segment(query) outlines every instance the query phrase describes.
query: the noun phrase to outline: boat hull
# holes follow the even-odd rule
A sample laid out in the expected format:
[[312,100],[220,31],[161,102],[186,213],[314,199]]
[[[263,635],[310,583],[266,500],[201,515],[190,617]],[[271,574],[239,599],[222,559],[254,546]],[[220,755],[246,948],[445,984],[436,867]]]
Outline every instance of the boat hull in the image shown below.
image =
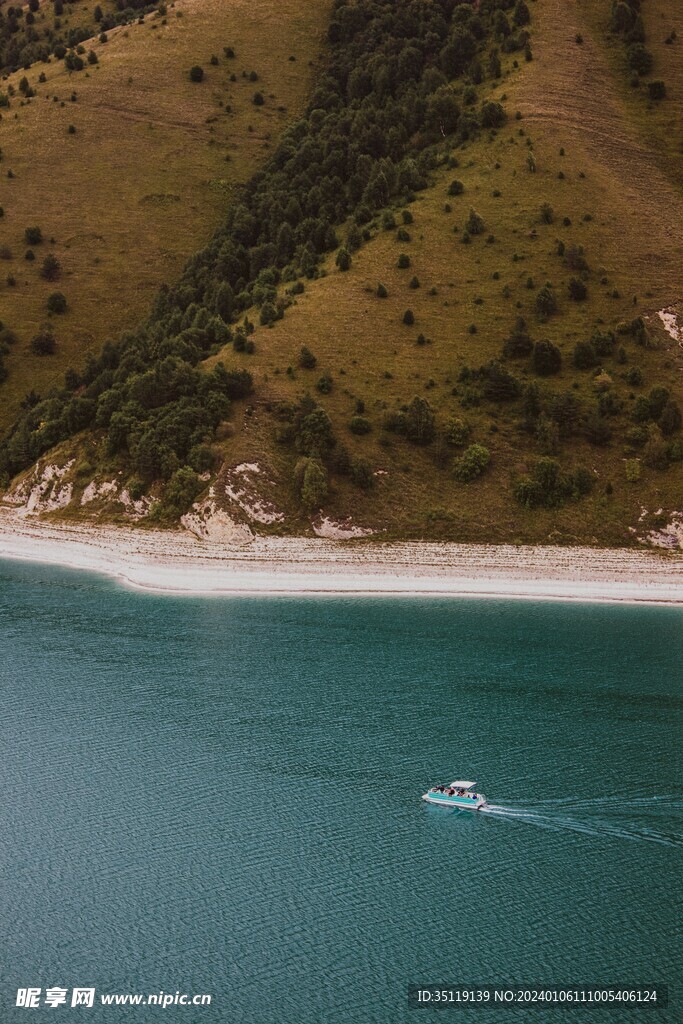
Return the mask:
[[461,810],[476,811],[486,804],[486,798],[478,794],[477,799],[455,796],[449,796],[445,794],[428,792],[423,795],[422,799],[429,803],[453,808]]

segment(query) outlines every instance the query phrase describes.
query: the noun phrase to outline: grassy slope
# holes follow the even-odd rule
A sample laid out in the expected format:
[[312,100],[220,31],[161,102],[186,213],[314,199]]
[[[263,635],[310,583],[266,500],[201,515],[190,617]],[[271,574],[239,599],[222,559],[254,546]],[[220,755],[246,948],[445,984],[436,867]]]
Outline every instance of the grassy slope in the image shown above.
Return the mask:
[[[0,388],[0,429],[9,425],[29,388],[44,392],[70,365],[80,366],[87,351],[98,349],[107,337],[142,320],[160,284],[174,280],[186,258],[208,239],[234,189],[248,178],[276,144],[278,134],[302,104],[311,86],[311,63],[317,55],[328,16],[328,0],[309,2],[258,0],[177,0],[164,22],[157,16],[110,32],[107,44],[93,43],[101,64],[72,76],[57,61],[9,77],[14,86],[25,73],[38,95],[24,106],[17,97],[0,122],[0,144],[3,154],[0,202],[6,213],[0,224],[0,247],[9,246],[14,259],[0,262],[0,319],[20,337],[7,360],[10,377]],[[57,355],[42,359],[30,353],[29,340],[47,317],[45,300],[56,287],[67,295],[68,314],[52,319],[58,343]],[[62,279],[55,285],[40,280],[39,267],[46,252],[54,252],[62,265]],[[36,248],[36,262],[25,262],[24,228],[39,224],[47,241]],[[206,68],[202,84],[190,83],[187,69],[197,62]],[[263,92],[267,103],[258,109],[251,101],[256,88]],[[227,44],[235,48],[237,58],[226,61],[222,50]],[[253,69],[260,75],[256,85],[241,75]],[[15,289],[4,283],[9,273],[18,280]],[[221,58],[217,68],[208,63],[213,53]],[[48,76],[45,85],[37,82],[41,70]],[[66,131],[71,123],[77,128],[74,136]],[[74,89],[79,100],[69,102]],[[228,82],[233,71],[238,82]]]
[[[615,73],[586,2],[569,9],[557,0],[540,0],[534,7],[534,61],[504,79],[491,95],[507,94],[506,109],[522,111],[522,122],[511,120],[492,145],[480,140],[460,151],[460,169],[441,173],[438,183],[412,205],[411,244],[398,243],[393,232],[381,232],[356,255],[349,274],[335,271],[313,284],[272,330],[257,328],[255,356],[223,355],[228,363],[246,365],[256,376],[260,403],[225,449],[231,464],[242,459],[261,459],[280,482],[279,501],[297,516],[290,483],[292,454],[274,445],[274,425],[263,400],[295,399],[309,389],[332,415],[338,436],[351,451],[382,471],[372,492],[363,496],[347,480],[336,478],[325,510],[401,534],[469,539],[571,540],[627,543],[641,511],[679,508],[683,484],[680,464],[663,473],[646,469],[638,485],[625,482],[623,445],[616,442],[604,450],[578,440],[562,447],[562,462],[597,469],[600,480],[592,497],[558,511],[525,512],[512,501],[509,478],[539,452],[534,442],[517,429],[518,410],[487,406],[463,411],[451,392],[462,365],[477,366],[496,355],[517,314],[527,316],[534,339],[548,337],[559,345],[566,359],[562,374],[540,385],[550,391],[574,391],[587,404],[594,400],[592,373],[571,368],[572,347],[600,326],[655,311],[681,295],[681,193],[644,144],[625,81]],[[491,470],[477,483],[462,486],[434,464],[433,455],[392,437],[388,448],[379,428],[383,412],[411,399],[416,393],[428,396],[442,425],[450,414],[464,416],[494,455]],[[642,365],[646,387],[632,390],[618,376],[625,369],[609,358],[604,363],[628,409],[633,394],[663,383],[681,397],[682,353],[654,320],[650,321],[660,347],[647,353],[627,341],[628,367]],[[566,299],[566,283],[572,275],[554,252],[557,238],[584,246],[592,270],[589,303],[575,304]],[[530,275],[538,287],[550,279],[560,297],[560,315],[540,325],[533,314],[533,292],[525,286]],[[481,235],[466,247],[452,230],[463,225],[471,205],[481,213],[497,242],[488,246]],[[346,429],[359,397],[374,428],[370,436],[357,439]],[[302,343],[319,357],[313,372],[295,368]],[[334,376],[332,395],[317,396],[314,383],[324,371]],[[446,195],[447,183],[457,175],[466,185],[466,194],[453,200]],[[542,225],[537,211],[546,200],[555,208],[555,224]],[[535,175],[526,170],[527,136],[532,138],[538,169]],[[411,270],[398,271],[395,260],[402,249],[412,256]],[[406,328],[400,319],[408,306],[415,312],[416,325]],[[381,301],[373,294],[379,280],[388,288],[389,298]],[[420,331],[433,343],[421,348],[414,342]],[[407,287],[413,273],[421,280],[419,291]],[[523,361],[513,371],[526,379]],[[573,41],[579,30],[585,39],[581,47]],[[284,372],[295,366],[294,379]]]
[[[593,39],[601,47],[614,75],[614,79],[632,127],[639,136],[641,143],[656,160],[660,171],[679,187],[683,187],[683,125],[681,119],[681,108],[683,104],[683,6],[666,0],[644,0],[641,9],[646,35],[646,47],[654,56],[654,66],[651,74],[642,79],[639,89],[629,85],[631,74],[627,68],[623,40],[610,35],[608,28],[610,4],[581,0],[580,8],[582,20],[591,27]],[[667,90],[667,100],[653,103],[648,100],[646,82],[657,79],[664,80]],[[670,44],[664,42],[674,30],[677,40]]]

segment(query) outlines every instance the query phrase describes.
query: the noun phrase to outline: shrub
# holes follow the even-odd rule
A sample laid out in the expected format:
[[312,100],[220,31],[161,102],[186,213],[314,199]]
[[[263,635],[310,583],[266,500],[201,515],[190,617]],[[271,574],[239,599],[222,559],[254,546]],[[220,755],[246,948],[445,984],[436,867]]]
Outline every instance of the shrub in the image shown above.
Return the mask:
[[357,414],[349,421],[349,430],[356,435],[361,436],[369,433],[372,429],[370,421],[366,418]]
[[552,206],[547,202],[541,205],[540,214],[542,222],[548,224],[552,224],[554,220],[554,212]]
[[368,490],[373,486],[374,480],[373,474],[369,464],[364,460],[360,459],[356,459],[352,461],[350,468],[351,479],[355,485],[364,490]]
[[471,428],[465,420],[457,417],[451,417],[446,425],[445,436],[446,443],[454,447],[462,446],[469,438],[471,434]]
[[347,248],[343,246],[338,251],[335,262],[337,267],[340,271],[345,272],[349,270],[352,264],[352,258]]
[[175,517],[182,515],[189,509],[202,489],[202,484],[197,475],[188,465],[176,470],[171,477],[164,492],[161,512],[166,512]]
[[464,186],[463,182],[455,178],[450,184],[448,188],[448,196],[454,196],[461,195],[464,191]]
[[681,428],[682,421],[682,417],[680,408],[676,402],[670,399],[665,403],[658,421],[661,431],[664,436],[670,436]]
[[583,341],[576,344],[573,354],[573,364],[578,369],[589,369],[595,367],[598,362],[597,354],[593,345],[591,342]]
[[664,470],[668,468],[669,464],[669,448],[657,429],[653,428],[652,432],[643,450],[642,459],[644,464],[649,468],[660,470]]
[[482,217],[471,207],[465,229],[469,235],[475,235],[482,234],[485,230],[485,223]]
[[484,397],[491,401],[498,402],[512,401],[521,394],[521,385],[517,378],[510,373],[495,359],[479,369],[478,373],[483,379],[483,391]]
[[569,297],[574,301],[584,301],[587,297],[587,288],[584,282],[575,277],[569,281],[568,289]]
[[410,326],[414,324],[415,320],[414,314],[411,309],[407,309],[404,313],[402,319],[403,324]]
[[405,436],[413,443],[420,445],[426,445],[432,442],[435,435],[435,421],[433,412],[427,400],[416,396],[406,410],[404,422]]
[[67,302],[66,298],[62,292],[57,291],[52,293],[51,293],[47,300],[47,308],[51,313],[60,314],[65,313],[67,306]]
[[529,474],[519,479],[514,488],[515,499],[522,505],[531,509],[540,507],[551,508],[560,507],[566,500],[584,495],[592,488],[594,481],[593,474],[581,467],[572,474],[564,473],[558,461],[547,457],[536,460]]
[[332,377],[328,374],[321,376],[316,385],[318,391],[323,394],[327,394],[331,393],[333,386]]
[[317,359],[309,349],[307,346],[302,346],[300,351],[299,360],[299,365],[305,369],[313,369],[317,364]]
[[189,80],[195,83],[199,83],[203,81],[204,75],[204,71],[202,67],[198,65],[191,66],[189,73]]
[[535,304],[537,314],[541,320],[547,320],[552,314],[557,312],[557,300],[550,285],[545,285],[538,293]]
[[482,104],[480,115],[480,122],[483,127],[492,128],[499,127],[503,125],[507,119],[507,116],[504,109],[500,103],[493,101],[487,101]]
[[68,127],[68,134],[72,135],[76,133],[76,129],[75,125],[71,124]]
[[586,439],[592,444],[601,447],[607,446],[611,438],[611,430],[606,419],[597,409],[588,415],[584,423],[584,431]]
[[416,289],[420,288],[420,282],[417,276],[413,276],[408,286],[412,289]]
[[[222,387],[228,398],[235,400],[245,397],[253,392],[253,379],[251,374],[247,370],[241,369],[235,369],[222,372]],[[217,370],[223,370],[222,364],[218,364]]]
[[311,509],[319,507],[327,495],[328,491],[327,472],[319,459],[309,458],[303,474],[301,493],[302,501],[306,508]]
[[527,5],[524,0],[518,0],[514,8],[513,17],[514,22],[519,28],[530,23],[530,13]]
[[648,82],[648,95],[650,100],[657,101],[666,98],[666,87],[664,82],[660,80]]
[[396,239],[401,242],[408,243],[411,241],[411,236],[405,227],[400,227],[397,232]]
[[42,231],[40,227],[27,227],[24,233],[25,243],[30,246],[34,246],[40,244],[43,240]]
[[31,350],[34,354],[41,356],[50,355],[54,353],[56,349],[56,342],[54,336],[49,328],[44,326],[32,339],[30,344]]
[[460,458],[456,461],[453,472],[454,478],[460,482],[470,482],[482,475],[482,474],[489,464],[491,458],[489,450],[484,446],[477,444],[473,444],[468,447]]
[[386,287],[380,283],[377,288],[376,292],[376,296],[379,298],[384,299],[388,297],[388,293]]
[[263,106],[265,102],[264,96],[260,91],[256,91],[253,96],[252,101],[254,105],[259,106]]
[[653,56],[641,42],[634,42],[627,49],[627,60],[630,68],[641,76],[647,75],[652,70],[653,62]]
[[518,317],[514,327],[509,336],[504,342],[503,347],[503,355],[508,358],[520,358],[530,355],[533,349],[533,343],[531,338],[527,331],[527,326],[525,321],[522,317]]
[[398,258],[397,265],[399,269],[406,269],[410,267],[410,258],[406,253],[401,253]]
[[560,350],[554,344],[546,340],[537,342],[534,346],[532,362],[534,370],[539,376],[549,376],[558,373],[561,368],[562,362],[562,358]]
[[627,459],[624,465],[626,480],[630,483],[636,483],[641,477],[641,465],[639,459]]

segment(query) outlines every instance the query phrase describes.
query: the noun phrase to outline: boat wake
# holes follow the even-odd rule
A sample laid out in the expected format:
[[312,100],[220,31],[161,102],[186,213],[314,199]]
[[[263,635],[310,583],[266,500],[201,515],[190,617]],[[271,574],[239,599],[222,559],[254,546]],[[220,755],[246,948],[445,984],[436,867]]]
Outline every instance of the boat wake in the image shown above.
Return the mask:
[[[678,848],[683,847],[683,832],[674,829],[681,824],[682,802],[671,797],[637,798],[629,800],[592,798],[574,800],[570,798],[537,802],[533,804],[521,802],[515,807],[491,804],[483,805],[478,812],[520,823],[533,825],[553,831],[569,831],[595,837],[610,837],[639,842],[647,842]],[[666,815],[668,828],[659,827],[651,820]],[[645,818],[647,814],[647,820],[633,820],[639,817]]]

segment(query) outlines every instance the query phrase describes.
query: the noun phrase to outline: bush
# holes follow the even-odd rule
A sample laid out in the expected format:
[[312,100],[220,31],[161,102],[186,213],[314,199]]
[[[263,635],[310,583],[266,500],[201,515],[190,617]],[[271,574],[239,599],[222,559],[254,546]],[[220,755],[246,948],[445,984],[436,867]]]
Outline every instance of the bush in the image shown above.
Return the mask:
[[410,258],[406,253],[401,253],[398,258],[397,265],[399,269],[406,269],[410,267]]
[[651,435],[643,450],[642,458],[643,462],[647,467],[663,471],[669,467],[669,447],[657,429],[653,428]]
[[627,459],[624,465],[626,480],[630,483],[635,483],[639,481],[641,477],[641,465],[639,459]]
[[427,400],[420,397],[415,397],[406,410],[403,425],[406,437],[413,443],[420,445],[426,445],[432,442],[435,435],[435,420],[433,412]]
[[597,409],[587,416],[584,425],[584,431],[586,438],[590,443],[600,447],[607,446],[611,439],[611,430],[606,419]]
[[66,298],[62,292],[57,291],[52,293],[51,293],[47,300],[47,308],[51,313],[60,314],[64,313],[67,308],[67,302]]
[[410,326],[414,324],[415,320],[414,314],[411,309],[407,309],[404,313],[402,319],[403,324]]
[[414,290],[420,288],[420,282],[417,276],[413,276],[409,284],[409,288]]
[[562,356],[559,348],[549,341],[545,340],[536,343],[534,346],[532,363],[536,373],[541,376],[549,376],[558,373],[561,368],[562,362]]
[[597,355],[594,347],[592,343],[583,341],[576,344],[573,354],[573,364],[578,369],[589,369],[595,367],[598,363]]
[[659,80],[648,82],[648,95],[650,100],[654,101],[658,101],[666,98],[666,87],[664,81]]
[[478,375],[483,378],[483,391],[484,397],[491,401],[498,402],[512,401],[520,395],[522,390],[520,382],[497,361],[493,360],[478,370]]
[[347,248],[343,246],[338,251],[335,262],[337,267],[340,271],[345,272],[349,270],[352,264],[352,258]]
[[668,400],[664,406],[658,421],[661,431],[664,436],[670,436],[681,428],[682,421],[682,417],[680,408],[676,402],[672,400]]
[[260,91],[256,91],[253,96],[252,101],[254,105],[259,106],[263,106],[265,102],[264,96]]
[[490,463],[491,458],[489,450],[484,446],[477,444],[473,444],[468,447],[460,458],[456,461],[453,472],[454,478],[460,482],[470,482],[481,476],[484,471]]
[[319,507],[327,496],[328,488],[327,472],[319,459],[309,458],[303,473],[303,480],[301,490],[301,496],[304,506],[310,510]]
[[24,232],[25,242],[27,245],[32,246],[40,244],[43,240],[42,231],[40,227],[27,227]]
[[641,76],[647,75],[652,70],[653,62],[653,56],[645,47],[642,43],[637,42],[630,45],[627,49],[627,60],[630,68]]
[[568,287],[568,293],[571,300],[576,301],[582,301],[586,299],[588,293],[585,283],[577,278],[575,277],[570,280]]
[[189,78],[191,82],[199,83],[203,81],[204,75],[204,71],[202,67],[198,65],[194,65],[189,72]]
[[351,479],[355,485],[364,490],[368,490],[374,485],[374,479],[372,471],[369,465],[365,460],[360,459],[356,459],[352,461],[350,468]]
[[43,327],[38,334],[33,337],[30,344],[31,351],[38,356],[42,356],[54,354],[56,347],[56,342],[54,336],[48,327]]
[[300,351],[299,360],[300,367],[307,369],[313,369],[317,364],[317,359],[309,349],[307,346],[302,346]]
[[464,191],[464,186],[463,182],[455,178],[450,184],[448,188],[448,196],[456,196],[461,195]]
[[504,109],[500,103],[493,101],[487,101],[482,104],[480,115],[480,121],[482,126],[488,128],[493,128],[502,126],[508,118]]
[[518,317],[511,333],[507,339],[505,339],[503,346],[503,355],[508,358],[519,358],[529,356],[533,349],[533,342],[527,331],[527,326],[525,321],[522,317]]
[[349,422],[349,430],[356,435],[361,436],[369,433],[372,429],[370,421],[364,417],[356,414]]
[[445,436],[446,443],[451,446],[456,447],[464,445],[471,435],[471,428],[465,420],[457,417],[451,417],[446,425]]
[[380,283],[377,288],[376,292],[376,296],[379,298],[384,299],[388,297],[388,293],[386,287]]
[[165,489],[162,504],[162,511],[167,512],[172,516],[177,517],[187,512],[202,489],[202,484],[197,475],[191,467],[186,466],[176,470],[171,477]]
[[536,311],[540,319],[545,320],[557,311],[557,302],[551,287],[546,284],[538,293],[536,297],[535,304]]
[[560,506],[570,499],[582,496],[589,492],[594,482],[594,476],[584,468],[579,468],[572,474],[563,473],[558,460],[547,457],[536,460],[529,474],[519,479],[514,488],[515,499],[522,505],[531,509],[542,507],[555,508]]
[[54,281],[60,276],[61,266],[59,262],[53,254],[48,254],[44,259],[40,273],[42,278],[49,281]]
[[471,209],[466,224],[465,229],[469,235],[475,235],[482,234],[485,230],[485,223],[482,217],[472,208]]

